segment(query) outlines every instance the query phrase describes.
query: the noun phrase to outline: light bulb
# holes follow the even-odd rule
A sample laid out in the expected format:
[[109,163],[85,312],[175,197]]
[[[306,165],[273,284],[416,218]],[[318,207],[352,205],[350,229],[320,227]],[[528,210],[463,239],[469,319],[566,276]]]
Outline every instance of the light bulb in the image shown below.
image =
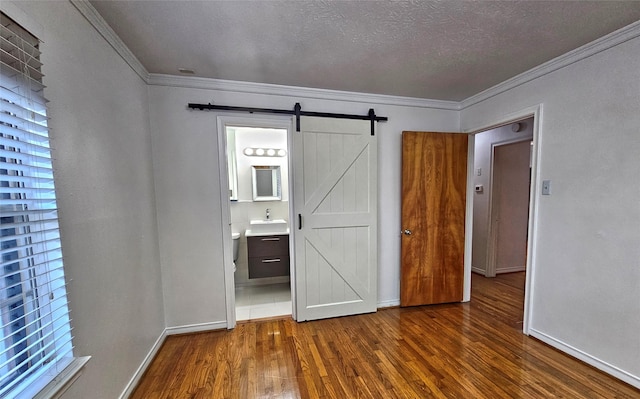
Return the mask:
[[244,151],[243,151],[246,156],[250,156],[254,155],[254,150],[251,148],[245,148]]
[[276,153],[275,149],[268,149],[267,152],[266,152],[268,156],[274,156]]
[[255,154],[259,156],[263,156],[265,152],[264,149],[260,148],[259,148],[255,150]]
[[278,155],[278,156],[282,157],[286,156],[286,150],[282,149],[279,149],[277,153]]

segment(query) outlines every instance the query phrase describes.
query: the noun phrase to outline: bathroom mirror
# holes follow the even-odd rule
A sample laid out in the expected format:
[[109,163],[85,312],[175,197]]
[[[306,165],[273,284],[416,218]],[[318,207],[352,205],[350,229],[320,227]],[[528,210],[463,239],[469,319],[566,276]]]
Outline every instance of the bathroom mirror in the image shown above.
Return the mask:
[[253,198],[254,201],[279,201],[282,199],[281,188],[281,183],[280,166],[252,166]]

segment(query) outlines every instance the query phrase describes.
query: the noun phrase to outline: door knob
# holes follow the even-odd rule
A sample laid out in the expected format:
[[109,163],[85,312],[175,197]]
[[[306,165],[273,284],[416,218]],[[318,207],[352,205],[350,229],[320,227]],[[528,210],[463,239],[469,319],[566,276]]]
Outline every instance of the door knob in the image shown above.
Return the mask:
[[411,230],[405,229],[403,232],[403,234],[407,235],[411,235],[412,234]]

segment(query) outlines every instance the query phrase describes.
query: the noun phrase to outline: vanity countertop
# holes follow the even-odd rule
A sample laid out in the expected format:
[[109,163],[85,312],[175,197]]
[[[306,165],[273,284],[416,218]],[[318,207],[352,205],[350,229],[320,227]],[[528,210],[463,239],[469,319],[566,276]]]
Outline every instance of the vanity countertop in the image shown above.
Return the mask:
[[250,229],[245,230],[245,235],[246,237],[257,236],[262,236],[283,235],[288,235],[289,233],[289,228],[285,228],[287,229],[283,231],[282,230],[274,231],[258,231],[254,232]]

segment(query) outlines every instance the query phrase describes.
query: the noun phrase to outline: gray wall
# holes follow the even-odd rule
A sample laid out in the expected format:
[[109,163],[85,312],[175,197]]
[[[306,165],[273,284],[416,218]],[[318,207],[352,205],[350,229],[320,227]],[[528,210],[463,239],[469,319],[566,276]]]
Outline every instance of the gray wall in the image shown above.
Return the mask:
[[461,118],[462,129],[466,131],[479,129],[513,113],[540,104],[543,110],[538,122],[540,126],[539,178],[552,180],[552,195],[538,196],[536,248],[534,253],[531,328],[534,334],[566,350],[619,372],[617,376],[640,383],[640,215],[640,132],[640,38],[633,39],[464,109]]
[[190,84],[191,80],[172,79],[172,86],[156,84],[149,87],[149,95],[162,271],[167,326],[171,328],[202,325],[221,326],[226,322],[223,262],[221,257],[223,224],[221,212],[216,113],[191,111],[186,108],[187,103],[207,103],[213,100],[218,104],[240,104],[251,107],[291,109],[296,102],[301,102],[304,109],[325,112],[364,114],[373,106],[377,115],[388,116],[389,122],[379,123],[379,162],[378,166],[379,192],[379,273],[378,302],[384,305],[397,304],[399,300],[401,135],[402,130],[453,131],[459,130],[458,111],[329,100],[217,90],[172,87],[181,83]]
[[116,53],[69,2],[22,2],[17,5],[24,9],[29,19],[42,27],[45,94],[50,99],[49,112],[61,232],[76,354],[80,356],[93,356],[82,375],[65,394],[65,398],[113,399],[119,396],[165,327],[159,262],[146,85]]

